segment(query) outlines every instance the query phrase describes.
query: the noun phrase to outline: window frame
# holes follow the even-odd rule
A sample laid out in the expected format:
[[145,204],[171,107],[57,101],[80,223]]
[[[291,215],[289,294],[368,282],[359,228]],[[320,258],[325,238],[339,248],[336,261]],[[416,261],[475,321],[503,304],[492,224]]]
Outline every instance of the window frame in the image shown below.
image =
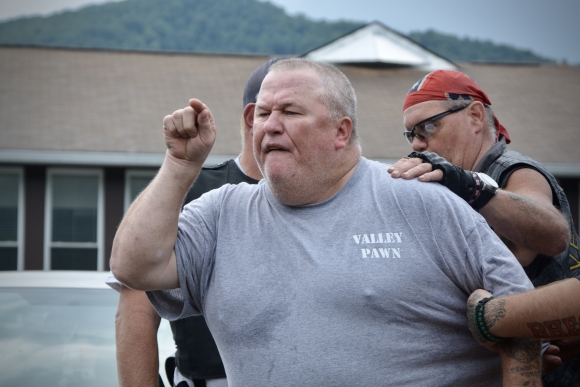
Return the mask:
[[17,247],[17,271],[21,271],[24,270],[24,250],[25,246],[24,241],[25,205],[24,167],[0,167],[0,173],[15,174],[18,176],[18,193],[17,226],[17,241],[0,241],[0,247]]
[[[52,262],[51,249],[56,247],[65,248],[97,248],[97,267],[94,271],[104,271],[105,267],[104,252],[104,174],[102,169],[51,168],[47,168],[46,177],[44,228],[44,254],[43,265],[44,271],[50,271]],[[52,200],[53,176],[59,175],[96,176],[98,179],[97,206],[97,235],[96,242],[52,242]]]

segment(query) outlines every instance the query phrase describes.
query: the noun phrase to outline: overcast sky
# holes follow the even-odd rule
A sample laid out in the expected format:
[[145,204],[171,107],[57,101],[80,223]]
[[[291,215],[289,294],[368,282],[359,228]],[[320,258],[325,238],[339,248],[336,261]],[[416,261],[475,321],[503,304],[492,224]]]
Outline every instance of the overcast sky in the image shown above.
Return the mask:
[[[454,34],[460,37],[467,37],[507,44],[520,48],[529,49],[536,53],[560,61],[564,59],[573,64],[580,64],[580,0],[488,0],[484,2],[448,0],[270,0],[274,3],[283,7],[291,14],[302,13],[314,19],[336,20],[341,19],[368,22],[375,20],[382,22],[389,27],[405,34],[414,31],[424,31],[430,28],[440,32]],[[0,0],[0,20],[26,15],[45,15],[67,9],[75,9],[90,4],[106,3],[112,0]]]

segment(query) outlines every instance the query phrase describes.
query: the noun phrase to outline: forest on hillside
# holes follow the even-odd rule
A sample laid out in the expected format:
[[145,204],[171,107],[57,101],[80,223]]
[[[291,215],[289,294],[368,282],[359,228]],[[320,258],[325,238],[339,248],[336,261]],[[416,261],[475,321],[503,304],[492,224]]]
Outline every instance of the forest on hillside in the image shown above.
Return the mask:
[[[0,45],[27,45],[86,48],[195,52],[216,53],[287,55],[299,55],[320,46],[365,24],[360,21],[330,21],[312,20],[302,15],[290,16],[281,8],[266,1],[250,0],[126,0],[85,7],[75,11],[69,11],[45,17],[31,17],[12,20],[0,23]],[[533,62],[546,62],[550,60],[530,52],[505,45],[497,45],[490,42],[461,38],[432,31],[420,31],[410,34],[410,38],[434,52],[448,59],[456,61]]]

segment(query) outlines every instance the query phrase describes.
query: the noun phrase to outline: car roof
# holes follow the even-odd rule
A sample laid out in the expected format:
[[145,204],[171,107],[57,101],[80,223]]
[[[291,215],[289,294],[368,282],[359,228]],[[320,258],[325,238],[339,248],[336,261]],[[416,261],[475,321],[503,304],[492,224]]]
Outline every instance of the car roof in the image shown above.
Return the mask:
[[101,271],[0,271],[0,288],[7,287],[37,287],[60,288],[111,289],[105,282],[109,272]]

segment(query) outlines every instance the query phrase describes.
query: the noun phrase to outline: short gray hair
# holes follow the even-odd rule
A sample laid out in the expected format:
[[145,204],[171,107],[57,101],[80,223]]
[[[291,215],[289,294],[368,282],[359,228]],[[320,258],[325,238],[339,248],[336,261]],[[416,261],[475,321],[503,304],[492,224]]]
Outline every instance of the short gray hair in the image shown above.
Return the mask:
[[359,145],[360,141],[357,129],[357,114],[356,116],[357,105],[356,94],[348,78],[336,67],[330,64],[320,62],[316,62],[303,58],[291,58],[277,61],[270,67],[269,72],[280,71],[310,70],[315,72],[319,77],[323,86],[323,92],[322,99],[328,108],[331,119],[337,120],[346,116],[352,121],[352,132],[350,142]]
[[[496,132],[496,128],[494,118],[494,113],[491,107],[483,102],[485,109],[486,118],[486,123],[487,127],[495,139]],[[442,101],[443,105],[446,109],[450,109],[459,106],[468,105],[474,101],[464,100],[452,100],[450,101]]]

